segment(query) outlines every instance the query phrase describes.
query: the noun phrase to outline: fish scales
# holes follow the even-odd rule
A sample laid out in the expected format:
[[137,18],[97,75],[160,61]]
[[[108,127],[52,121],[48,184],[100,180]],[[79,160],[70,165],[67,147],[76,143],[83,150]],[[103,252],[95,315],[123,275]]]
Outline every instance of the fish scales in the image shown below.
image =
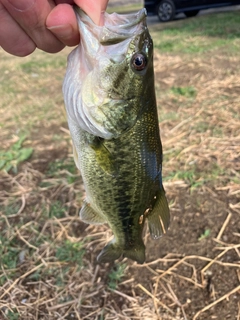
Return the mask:
[[97,224],[108,223],[114,235],[113,241],[106,245],[98,257],[98,262],[106,262],[116,260],[122,255],[140,263],[145,262],[145,246],[142,239],[142,233],[145,221],[147,218],[151,235],[155,239],[160,237],[167,230],[170,218],[168,205],[162,183],[162,147],[160,137],[154,85],[153,56],[153,44],[146,25],[146,13],[144,9],[137,13],[129,15],[105,14],[105,23],[103,27],[96,26],[82,10],[76,9],[81,37],[81,44],[69,55],[68,66],[63,87],[64,96],[69,126],[74,148],[74,156],[76,164],[81,172],[86,191],[86,198],[80,211],[80,218],[87,223]]

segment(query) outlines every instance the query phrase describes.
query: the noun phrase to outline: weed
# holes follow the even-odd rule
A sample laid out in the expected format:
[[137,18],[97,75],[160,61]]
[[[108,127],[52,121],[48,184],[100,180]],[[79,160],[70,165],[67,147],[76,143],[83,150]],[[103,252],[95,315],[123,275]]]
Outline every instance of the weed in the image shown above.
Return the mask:
[[49,218],[54,218],[52,217],[61,218],[65,216],[65,214],[66,208],[64,207],[60,201],[55,201],[55,202],[51,204],[48,215]]
[[25,135],[21,135],[18,140],[18,141],[13,144],[8,151],[0,151],[0,170],[4,170],[8,172],[12,169],[15,174],[17,172],[17,168],[20,163],[25,161],[29,159],[31,156],[33,152],[33,148],[26,148],[22,147],[23,142],[25,141],[26,137]]
[[193,168],[192,170],[179,171],[171,173],[170,175],[165,177],[164,180],[175,180],[180,179],[184,180],[190,184],[191,185],[193,185],[195,182],[197,178],[196,176],[196,172]]
[[17,200],[13,199],[7,204],[5,205],[0,205],[0,211],[2,211],[6,216],[13,215],[17,214],[17,213],[19,210],[21,206],[21,205]]
[[200,241],[210,236],[211,231],[209,230],[211,229],[208,229],[204,230],[204,231],[200,236],[198,239]]
[[109,279],[108,284],[109,288],[113,290],[115,290],[116,289],[119,282],[123,277],[125,273],[125,270],[127,265],[125,264],[121,264],[113,267],[108,276]]
[[76,171],[74,161],[71,161],[70,163],[69,159],[66,160],[62,159],[60,160],[58,159],[53,162],[49,163],[48,172],[47,170],[47,175],[52,176],[56,175],[62,170],[66,170],[73,174]]
[[65,284],[66,280],[65,281],[66,277],[70,271],[70,269],[67,265],[66,267],[61,268],[61,272],[59,272],[59,268],[57,271],[56,284],[58,287],[62,287]]
[[41,271],[39,268],[38,270],[28,276],[28,280],[29,279],[33,281],[39,281],[41,278]]
[[14,310],[8,310],[8,311],[5,316],[6,319],[9,320],[18,320],[19,318],[19,314],[16,309],[12,309]]
[[191,87],[172,87],[171,90],[174,94],[179,95],[185,96],[187,97],[191,97],[191,98],[196,96],[196,89],[194,87],[190,86]]
[[85,251],[83,248],[83,243],[81,242],[77,242],[75,243],[68,240],[66,240],[66,241],[62,243],[60,247],[57,248],[56,253],[56,258],[60,261],[75,263],[79,265],[80,266],[82,266],[83,262],[83,258]]
[[47,175],[50,176],[59,177],[60,173],[65,170],[68,174],[69,173],[67,176],[67,182],[70,184],[74,182],[75,182],[78,177],[76,176],[75,175],[77,171],[75,164],[73,160],[74,159],[68,159],[64,160],[64,159],[59,160],[59,159],[55,161],[51,163],[50,163],[48,168]]
[[1,264],[4,268],[9,269],[15,269],[17,265],[18,259],[18,255],[20,251],[20,249],[16,247],[13,240],[11,241],[0,235],[0,250]]

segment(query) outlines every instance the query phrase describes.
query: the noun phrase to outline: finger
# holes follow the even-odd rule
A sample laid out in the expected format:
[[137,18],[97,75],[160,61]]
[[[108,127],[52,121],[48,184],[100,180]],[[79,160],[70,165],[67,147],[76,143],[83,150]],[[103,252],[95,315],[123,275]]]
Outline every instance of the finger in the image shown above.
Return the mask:
[[[57,0],[56,3],[58,4],[51,12],[48,17],[46,21],[46,25],[48,29],[52,32],[66,45],[70,46],[74,46],[78,44],[80,37],[76,17],[73,9],[69,4],[74,2],[70,0],[65,2],[70,3],[68,4],[60,4],[66,0]],[[77,4],[92,18],[100,22],[101,12],[106,10],[108,0],[104,0],[97,2],[90,2],[88,1],[86,6],[86,1],[79,0]],[[92,15],[96,13],[97,19]]]
[[35,43],[31,39],[9,14],[5,8],[4,8],[0,2],[0,46],[7,52],[14,55],[19,56],[24,56],[28,55],[34,51],[36,47]]
[[49,14],[56,4],[51,0],[46,1],[30,0],[1,0],[4,6],[9,13],[16,21],[32,40],[36,45],[39,48],[45,51],[53,53],[60,51],[65,45],[55,37],[53,33],[47,30],[45,23],[46,23],[46,19]]
[[75,13],[72,6],[67,4],[59,4],[53,9],[47,18],[46,23],[47,28],[52,32],[53,32],[58,39],[66,45],[69,46],[74,46],[78,44],[80,39],[78,27]]
[[75,3],[84,11],[88,14],[88,15],[93,21],[96,25],[102,24],[102,13],[105,12],[108,2],[108,0],[97,0],[99,1],[93,0],[87,0],[89,1],[83,0],[75,0]]

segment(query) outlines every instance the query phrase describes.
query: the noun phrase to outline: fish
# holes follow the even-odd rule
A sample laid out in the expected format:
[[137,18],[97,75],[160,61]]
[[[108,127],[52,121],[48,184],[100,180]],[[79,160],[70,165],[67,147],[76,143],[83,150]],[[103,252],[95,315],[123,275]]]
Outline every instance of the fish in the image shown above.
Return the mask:
[[80,219],[85,223],[97,225],[107,223],[113,232],[114,238],[102,250],[96,259],[100,263],[112,262],[122,257],[126,257],[141,264],[146,261],[145,246],[142,237],[146,219],[152,239],[158,239],[167,231],[170,221],[170,215],[169,208],[162,182],[162,147],[160,135],[154,83],[153,52],[153,42],[146,24],[146,10],[142,9],[137,12],[129,14],[105,13],[103,26],[96,25],[85,12],[76,6],[75,8],[81,38],[80,44],[69,54],[66,73],[63,84],[63,92],[70,133],[72,138],[74,159],[77,166],[81,173],[86,193],[86,197],[80,210]]

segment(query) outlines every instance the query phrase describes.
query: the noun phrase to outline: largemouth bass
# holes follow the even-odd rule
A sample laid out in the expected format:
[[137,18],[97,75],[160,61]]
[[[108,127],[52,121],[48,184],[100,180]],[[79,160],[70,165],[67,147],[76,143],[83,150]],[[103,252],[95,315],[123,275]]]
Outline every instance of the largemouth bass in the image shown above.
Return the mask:
[[75,8],[81,37],[80,45],[69,55],[67,70],[63,86],[63,90],[69,126],[74,148],[74,158],[77,166],[81,172],[86,191],[86,198],[80,212],[80,217],[85,223],[96,224],[108,223],[114,235],[113,241],[106,245],[98,256],[98,262],[105,262],[112,261],[122,256],[127,257],[140,263],[145,262],[145,248],[142,238],[144,223],[147,218],[151,236],[155,239],[159,238],[168,228],[170,219],[169,210],[162,183],[162,148],[160,138],[154,84],[153,57],[153,44],[146,23],[146,13],[145,9],[133,14],[122,15],[105,13],[103,26],[97,26],[81,9]]

